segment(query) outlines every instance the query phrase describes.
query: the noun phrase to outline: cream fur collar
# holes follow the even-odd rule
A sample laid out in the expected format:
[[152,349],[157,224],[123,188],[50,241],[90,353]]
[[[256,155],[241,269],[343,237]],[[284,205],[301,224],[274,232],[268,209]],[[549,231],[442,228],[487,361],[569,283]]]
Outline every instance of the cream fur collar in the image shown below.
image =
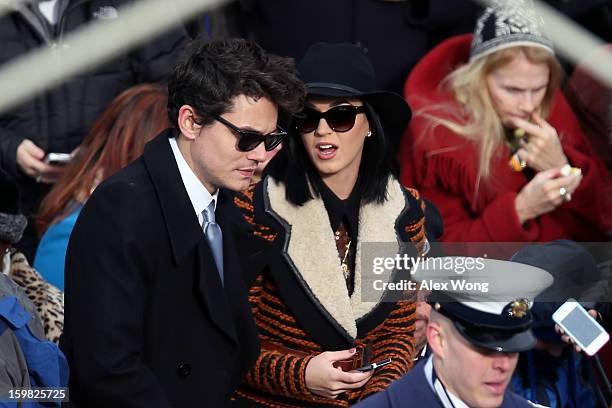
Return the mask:
[[[265,209],[285,227],[284,257],[314,302],[325,311],[327,316],[338,323],[353,340],[357,337],[357,321],[363,318],[376,307],[384,293],[377,292],[378,299],[374,302],[362,302],[362,248],[364,243],[395,243],[395,245],[386,245],[385,248],[394,248],[392,256],[399,252],[399,239],[395,226],[398,219],[408,204],[401,186],[397,180],[390,178],[387,190],[388,199],[383,205],[372,203],[360,206],[355,271],[355,283],[353,295],[349,298],[335,243],[334,232],[330,226],[328,216],[322,199],[313,199],[301,206],[293,205],[285,199],[285,186],[268,176],[264,182]],[[384,275],[376,277],[385,279]]]

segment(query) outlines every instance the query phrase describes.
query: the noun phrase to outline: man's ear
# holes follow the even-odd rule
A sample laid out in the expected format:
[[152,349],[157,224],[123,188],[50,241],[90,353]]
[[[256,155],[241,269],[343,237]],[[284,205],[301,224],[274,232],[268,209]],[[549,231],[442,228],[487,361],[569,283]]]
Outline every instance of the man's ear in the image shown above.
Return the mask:
[[446,334],[442,325],[438,322],[434,321],[430,321],[426,328],[427,341],[430,348],[431,347],[432,352],[438,356],[443,357],[447,344]]
[[178,127],[181,133],[186,139],[190,140],[194,140],[200,133],[201,125],[199,125],[195,122],[198,117],[196,113],[194,108],[189,105],[184,105],[179,109],[178,118]]

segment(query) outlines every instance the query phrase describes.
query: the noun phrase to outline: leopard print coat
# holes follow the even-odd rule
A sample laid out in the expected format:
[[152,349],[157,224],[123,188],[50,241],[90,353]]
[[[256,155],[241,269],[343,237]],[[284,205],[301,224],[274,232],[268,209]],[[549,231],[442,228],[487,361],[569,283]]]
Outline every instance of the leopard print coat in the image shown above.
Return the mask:
[[11,267],[9,275],[13,281],[23,288],[29,298],[35,305],[40,318],[43,324],[46,338],[51,341],[57,344],[63,330],[64,320],[64,294],[56,287],[46,282],[39,272],[29,265],[28,261],[22,253],[15,251],[11,251]]

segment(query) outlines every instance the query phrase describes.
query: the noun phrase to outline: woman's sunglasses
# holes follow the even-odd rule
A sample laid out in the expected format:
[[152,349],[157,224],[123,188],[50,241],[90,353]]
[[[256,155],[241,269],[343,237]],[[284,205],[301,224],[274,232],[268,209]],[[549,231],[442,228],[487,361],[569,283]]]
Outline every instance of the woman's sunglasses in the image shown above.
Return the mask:
[[365,106],[340,105],[323,112],[318,111],[312,108],[306,107],[300,114],[296,116],[294,123],[298,132],[303,133],[308,133],[314,131],[318,126],[321,118],[324,118],[332,130],[336,132],[346,132],[353,128],[357,114],[365,112]]
[[[209,115],[213,118],[229,128],[238,135],[238,142],[237,146],[240,151],[245,152],[254,150],[259,144],[263,142],[266,151],[273,151],[283,140],[287,136],[287,132],[278,125],[276,131],[265,135],[258,132],[241,129],[220,116],[214,115]],[[201,125],[201,122],[196,121],[197,124]]]

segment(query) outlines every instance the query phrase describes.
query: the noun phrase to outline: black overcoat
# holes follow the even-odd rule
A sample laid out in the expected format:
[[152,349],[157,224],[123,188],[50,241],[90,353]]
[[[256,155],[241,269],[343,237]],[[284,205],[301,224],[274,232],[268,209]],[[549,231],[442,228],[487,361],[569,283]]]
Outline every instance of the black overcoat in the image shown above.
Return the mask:
[[149,143],[141,157],[98,187],[83,209],[71,236],[66,261],[66,298],[65,331],[60,343],[71,365],[70,399],[81,407],[223,407],[260,352],[256,331],[251,315],[232,232],[239,227],[240,215],[234,214],[231,193],[221,190],[215,216],[223,231],[225,286],[221,285],[213,258],[186,191],[168,141],[170,133],[166,131]]

